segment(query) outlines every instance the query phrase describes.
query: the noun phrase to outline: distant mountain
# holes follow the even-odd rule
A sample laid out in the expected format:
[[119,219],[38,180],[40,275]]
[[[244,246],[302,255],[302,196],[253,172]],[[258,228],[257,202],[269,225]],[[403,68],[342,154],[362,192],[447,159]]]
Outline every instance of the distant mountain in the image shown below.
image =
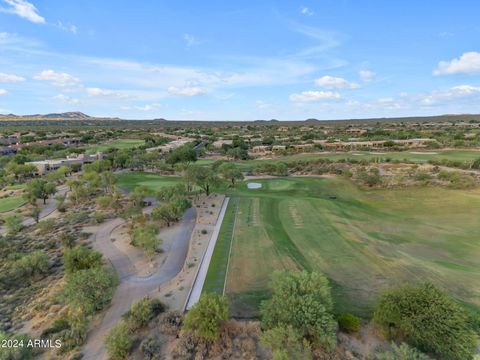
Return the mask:
[[0,120],[70,120],[101,119],[118,120],[118,118],[102,118],[92,117],[82,112],[66,112],[62,113],[37,114],[28,115],[0,114]]

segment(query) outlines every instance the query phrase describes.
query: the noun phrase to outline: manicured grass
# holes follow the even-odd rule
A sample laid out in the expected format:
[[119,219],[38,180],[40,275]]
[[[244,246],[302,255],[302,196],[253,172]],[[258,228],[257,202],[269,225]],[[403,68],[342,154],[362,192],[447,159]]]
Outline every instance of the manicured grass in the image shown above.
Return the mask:
[[8,196],[10,197],[0,198],[0,213],[11,211],[21,206],[26,202],[24,198],[21,196]]
[[[234,315],[256,315],[260,300],[268,296],[268,285],[272,271],[283,268],[317,270],[330,278],[337,312],[352,312],[361,316],[370,315],[379,293],[385,288],[400,282],[432,282],[447,291],[460,301],[480,309],[480,228],[477,223],[480,216],[480,190],[464,191],[429,187],[364,191],[345,179],[321,178],[285,178],[281,179],[258,180],[264,187],[255,190],[247,189],[246,184],[240,184],[231,195],[238,203],[230,265],[228,270],[226,294],[230,297]],[[208,282],[217,286],[223,282],[224,272],[214,270],[224,268],[219,262],[229,260],[221,250],[209,272]],[[233,220],[229,218],[227,223],[230,228]]]
[[87,152],[89,153],[93,153],[105,151],[110,148],[123,149],[128,149],[140,146],[145,144],[145,141],[140,139],[118,139],[109,142],[92,146],[88,148]]
[[181,177],[175,176],[162,176],[154,174],[141,172],[125,172],[117,175],[117,186],[122,189],[126,189],[131,192],[135,187],[140,186],[145,186],[154,192],[157,191],[163,187],[169,186],[173,186],[181,181]]
[[213,292],[223,294],[225,278],[227,269],[228,258],[233,237],[233,233],[235,218],[238,206],[238,198],[234,198],[229,201],[221,227],[219,233],[214,251],[211,260],[202,292]]

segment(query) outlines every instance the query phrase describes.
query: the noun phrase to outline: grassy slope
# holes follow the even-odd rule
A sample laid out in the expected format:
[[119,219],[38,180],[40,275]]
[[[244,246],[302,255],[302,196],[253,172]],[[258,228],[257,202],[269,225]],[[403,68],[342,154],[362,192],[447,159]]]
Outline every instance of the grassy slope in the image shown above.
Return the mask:
[[141,172],[125,172],[117,175],[117,186],[121,188],[128,189],[129,191],[133,190],[136,186],[145,186],[153,191],[157,191],[161,188],[167,186],[172,186],[178,183],[182,178],[175,176],[162,176],[154,174]]
[[21,206],[26,202],[24,198],[21,196],[12,196],[8,197],[2,198],[0,200],[0,213],[7,212],[15,209]]
[[431,281],[448,290],[461,301],[480,306],[480,274],[478,258],[480,258],[480,228],[476,225],[480,214],[480,192],[447,190],[438,188],[415,188],[399,190],[360,190],[347,181],[337,179],[291,178],[274,180],[261,180],[265,187],[260,190],[249,190],[243,185],[233,194],[239,198],[239,206],[227,286],[227,292],[232,300],[235,313],[250,315],[268,290],[268,280],[272,270],[284,267],[312,269],[322,271],[331,279],[338,311],[354,311],[362,316],[367,314],[381,289],[398,281]]

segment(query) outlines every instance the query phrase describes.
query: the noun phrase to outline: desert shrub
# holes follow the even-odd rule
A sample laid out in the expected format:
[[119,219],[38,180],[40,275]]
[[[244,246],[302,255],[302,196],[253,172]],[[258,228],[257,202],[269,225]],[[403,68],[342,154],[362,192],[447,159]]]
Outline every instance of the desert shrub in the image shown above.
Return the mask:
[[95,311],[103,309],[111,300],[116,287],[118,284],[118,278],[112,269],[108,268],[89,268],[91,269],[79,270],[68,276],[63,289],[63,296],[66,302],[72,307],[81,309],[83,313],[90,314]]
[[217,294],[203,294],[198,302],[187,314],[182,328],[192,332],[197,336],[203,339],[209,340],[213,340],[218,338],[220,334],[220,326],[229,318],[229,304],[225,298]]
[[96,198],[96,205],[101,209],[107,210],[111,210],[116,208],[116,201],[112,196],[108,195],[101,195]]
[[471,326],[468,315],[465,310],[447,295],[429,283],[419,287],[408,285],[400,286],[387,291],[382,296],[374,315],[375,322],[381,326],[390,337],[398,336],[403,337],[410,344],[426,352],[433,352],[447,360],[463,360],[472,359],[476,349],[476,336]]
[[91,220],[92,224],[99,224],[105,221],[105,214],[104,214],[100,212],[95,212]]
[[261,307],[262,322],[267,329],[290,325],[300,333],[302,337],[306,339],[315,346],[320,346],[327,350],[333,350],[336,344],[336,336],[337,324],[332,315],[333,304],[328,280],[321,273],[303,271],[301,272],[283,271],[273,273],[272,282],[273,295],[270,300],[262,302]]
[[161,348],[160,344],[156,339],[152,338],[148,338],[148,339],[143,340],[140,345],[140,348],[144,356],[144,359],[149,360],[161,359],[160,358],[160,352]]
[[4,218],[5,225],[9,234],[15,234],[19,232],[23,229],[24,225],[23,224],[23,218],[21,215],[17,214],[12,214],[14,215],[9,215]]
[[361,322],[359,318],[354,315],[349,313],[345,313],[345,314],[340,315],[338,319],[339,328],[343,331],[349,333],[357,332],[359,331],[361,326]]
[[72,234],[67,232],[63,232],[59,235],[59,239],[63,247],[68,249],[73,247],[75,243],[75,236]]
[[74,212],[67,215],[66,218],[69,224],[74,225],[84,222],[88,220],[89,216],[88,212],[84,211],[77,211],[79,212]]
[[160,319],[159,324],[160,330],[164,333],[170,335],[177,335],[180,330],[182,326],[184,317],[180,312],[176,311],[169,311],[163,315]]
[[158,229],[155,225],[151,224],[147,224],[149,225],[140,226],[136,228],[133,232],[131,240],[131,245],[137,246],[141,248],[146,252],[147,256],[152,257],[160,244],[161,240],[157,237]]
[[60,348],[60,352],[66,352],[75,348],[81,345],[85,342],[87,336],[88,324],[89,324],[87,316],[80,310],[75,310],[77,311],[71,312],[66,318],[69,327],[59,333],[59,336],[62,340],[62,347]]
[[369,171],[360,171],[357,176],[358,176],[358,179],[366,185],[371,187],[377,185],[381,184],[381,177],[378,168],[374,168]]
[[432,179],[432,175],[427,172],[423,171],[420,171],[415,174],[415,180],[417,181],[426,182]]
[[127,358],[128,355],[132,346],[132,341],[130,331],[128,327],[125,323],[121,322],[114,327],[110,330],[105,339],[105,345],[107,352],[109,356],[112,360],[121,360]]
[[47,219],[41,221],[37,224],[37,228],[39,229],[41,233],[46,233],[50,232],[54,229],[55,225],[55,220],[53,219]]
[[48,273],[49,269],[49,263],[48,256],[44,252],[40,251],[36,251],[32,253],[21,257],[12,264],[11,271],[11,277],[15,279],[24,278],[31,278]]
[[63,256],[65,271],[67,274],[71,274],[75,272],[80,270],[84,270],[94,268],[98,268],[102,266],[102,254],[97,251],[92,250],[83,245],[78,245],[70,249],[65,250]]
[[273,360],[303,359],[307,360],[312,358],[311,354],[310,345],[307,340],[303,338],[301,333],[290,325],[285,327],[283,326],[275,327],[264,332],[261,337],[261,344],[269,349],[272,353]]
[[131,309],[124,315],[127,324],[132,331],[142,327],[146,325],[151,321],[153,317],[157,315],[164,310],[164,305],[160,301],[156,299],[152,299],[147,296],[131,305]]
[[404,343],[399,346],[392,344],[393,350],[390,352],[385,352],[377,355],[375,360],[430,360],[432,359],[428,356],[411,347]]

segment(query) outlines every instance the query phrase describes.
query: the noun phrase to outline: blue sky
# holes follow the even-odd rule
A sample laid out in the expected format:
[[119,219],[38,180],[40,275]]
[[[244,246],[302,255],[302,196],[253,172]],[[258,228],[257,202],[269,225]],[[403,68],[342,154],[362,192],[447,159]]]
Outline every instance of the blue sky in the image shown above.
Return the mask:
[[221,120],[288,119],[299,120],[309,118],[332,119],[463,113],[480,113],[480,1],[369,1],[365,0],[255,1],[114,1],[0,0],[0,113],[28,114],[78,110],[94,116],[116,116],[128,119],[149,119],[153,118]]

